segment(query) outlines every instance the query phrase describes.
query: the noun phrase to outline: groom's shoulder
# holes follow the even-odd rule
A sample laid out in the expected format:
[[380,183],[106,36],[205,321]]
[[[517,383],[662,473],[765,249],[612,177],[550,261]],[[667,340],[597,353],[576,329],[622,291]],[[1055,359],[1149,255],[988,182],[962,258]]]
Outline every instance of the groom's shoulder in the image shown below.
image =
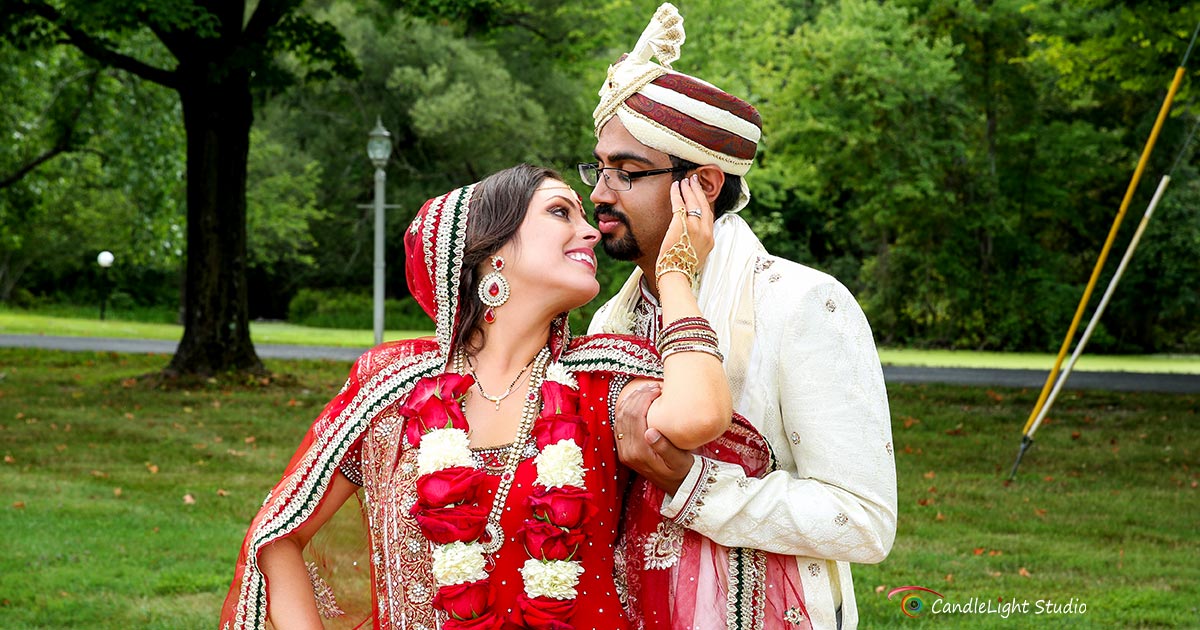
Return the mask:
[[825,272],[803,264],[773,255],[762,255],[755,263],[754,295],[756,327],[765,330],[771,330],[796,327],[796,317],[806,316],[810,317],[817,313],[845,315],[861,313],[861,309],[850,291],[835,277]]
[[779,256],[764,254],[756,260],[754,269],[756,293],[764,294],[787,301],[794,301],[803,299],[815,290],[838,288],[845,290],[843,285],[832,275],[814,268]]

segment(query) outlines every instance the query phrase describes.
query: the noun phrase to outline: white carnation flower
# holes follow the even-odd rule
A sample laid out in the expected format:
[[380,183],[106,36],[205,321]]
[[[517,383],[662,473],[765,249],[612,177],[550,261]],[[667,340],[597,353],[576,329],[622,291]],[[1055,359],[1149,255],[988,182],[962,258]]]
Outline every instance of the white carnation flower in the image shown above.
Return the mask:
[[440,586],[445,586],[473,582],[487,578],[488,574],[485,568],[485,552],[479,543],[454,542],[444,545],[437,546],[434,550],[432,556],[432,571]]
[[628,310],[617,313],[613,313],[602,328],[604,333],[617,334],[631,334],[636,323],[636,314]]
[[473,467],[474,463],[471,457],[468,437],[465,431],[458,429],[437,429],[422,436],[417,456],[418,472],[421,475],[437,472],[444,469],[456,466]]
[[562,440],[554,444],[545,446],[535,460],[537,471],[537,482],[547,487],[558,487],[569,486],[584,487],[584,471],[582,449],[572,440]]
[[573,373],[560,362],[556,362],[548,366],[544,377],[546,381],[552,381],[563,385],[571,389],[578,389],[578,383]]
[[523,577],[525,594],[531,598],[542,596],[560,600],[572,599],[577,597],[576,587],[583,569],[580,563],[576,561],[542,561],[531,558],[525,562],[520,571]]

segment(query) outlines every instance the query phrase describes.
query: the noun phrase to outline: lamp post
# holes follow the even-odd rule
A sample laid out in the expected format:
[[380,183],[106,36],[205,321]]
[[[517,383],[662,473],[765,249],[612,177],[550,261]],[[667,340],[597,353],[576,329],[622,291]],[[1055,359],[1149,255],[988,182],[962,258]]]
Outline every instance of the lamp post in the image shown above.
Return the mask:
[[97,257],[97,262],[101,269],[101,284],[102,298],[100,312],[100,321],[105,319],[106,304],[108,296],[108,290],[107,271],[113,264],[115,258],[111,251],[105,250],[99,253]]
[[390,134],[381,124],[381,119],[377,118],[376,127],[370,132],[367,147],[367,153],[375,168],[374,183],[375,187],[374,196],[374,296],[373,300],[374,314],[374,341],[376,345],[382,343],[384,324],[384,273],[385,269],[384,250],[384,240],[385,222],[384,218],[386,174],[384,170],[389,159],[392,149]]

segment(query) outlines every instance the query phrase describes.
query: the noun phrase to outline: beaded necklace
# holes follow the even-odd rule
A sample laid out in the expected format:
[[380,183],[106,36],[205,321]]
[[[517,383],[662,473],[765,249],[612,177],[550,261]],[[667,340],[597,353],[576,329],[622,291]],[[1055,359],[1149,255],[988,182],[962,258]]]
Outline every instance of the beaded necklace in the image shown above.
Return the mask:
[[[523,407],[521,419],[507,457],[506,461],[487,521],[485,532],[489,538],[483,545],[484,551],[490,555],[499,550],[503,543],[504,535],[499,521],[518,466],[523,458],[525,446],[540,408],[540,389],[550,355],[549,347],[543,347],[531,362],[533,370],[530,375],[529,392]],[[454,363],[454,370],[462,374],[466,361],[464,353],[460,350],[456,356]],[[501,398],[508,396],[511,391],[507,391]],[[492,402],[499,402],[488,397]],[[475,371],[471,368],[472,377]]]

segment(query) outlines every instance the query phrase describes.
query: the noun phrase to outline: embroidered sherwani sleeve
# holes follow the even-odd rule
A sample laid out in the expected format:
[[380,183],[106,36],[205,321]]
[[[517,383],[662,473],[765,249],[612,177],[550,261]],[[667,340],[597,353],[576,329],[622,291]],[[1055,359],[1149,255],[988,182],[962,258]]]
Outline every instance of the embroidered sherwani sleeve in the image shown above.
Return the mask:
[[776,308],[792,303],[778,320],[778,332],[764,324],[755,334],[762,340],[766,334],[779,354],[768,373],[753,374],[746,387],[768,387],[777,390],[778,409],[769,405],[763,418],[749,418],[766,436],[781,459],[781,468],[760,478],[746,478],[739,467],[698,457],[687,479],[663,510],[663,514],[725,546],[753,548],[775,553],[864,563],[884,560],[894,541],[896,522],[896,479],[891,440],[890,419],[880,364],[867,321],[851,294],[835,280],[814,286],[800,298],[775,302]]

